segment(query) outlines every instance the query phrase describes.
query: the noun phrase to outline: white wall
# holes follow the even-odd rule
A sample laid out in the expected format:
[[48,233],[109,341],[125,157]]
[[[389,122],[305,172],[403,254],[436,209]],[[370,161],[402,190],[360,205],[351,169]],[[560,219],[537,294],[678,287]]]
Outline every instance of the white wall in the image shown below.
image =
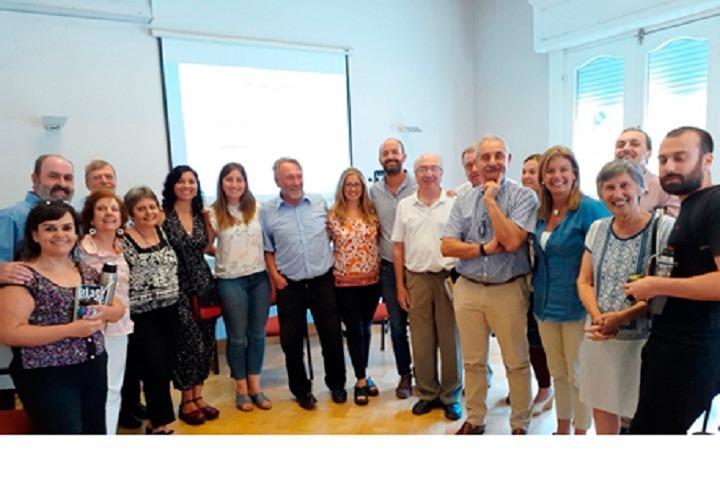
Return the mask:
[[532,8],[526,0],[484,0],[476,3],[477,14],[475,44],[476,55],[475,80],[475,127],[477,137],[490,133],[499,135],[507,140],[513,156],[508,175],[519,180],[522,161],[529,154],[543,152],[548,146],[548,56],[533,52],[533,30]]
[[[385,137],[398,134],[398,125],[418,125],[424,132],[404,136],[410,161],[425,150],[443,154],[449,164],[458,164],[458,153],[475,138],[473,76],[474,45],[472,0],[369,0],[362,2],[347,0],[269,0],[225,1],[153,0],[153,27],[225,35],[352,47],[351,78],[355,164],[369,173],[377,167],[377,147]],[[141,182],[159,189],[168,165],[157,42],[148,33],[148,25],[18,13],[0,12],[0,149],[4,152],[0,169],[0,206],[19,200],[28,188],[32,160],[41,153],[60,152],[75,162],[78,173],[91,158],[105,158],[118,166],[121,190]],[[40,127],[40,115],[68,115],[68,124],[54,134]],[[446,167],[445,183],[451,187],[463,180],[462,169]],[[84,194],[84,186],[79,179],[77,196]]]

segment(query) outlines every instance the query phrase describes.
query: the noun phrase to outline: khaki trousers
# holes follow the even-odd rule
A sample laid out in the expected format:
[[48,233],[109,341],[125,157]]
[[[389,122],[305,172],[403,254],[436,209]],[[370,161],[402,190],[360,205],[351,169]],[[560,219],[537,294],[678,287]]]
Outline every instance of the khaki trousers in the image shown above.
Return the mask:
[[[438,273],[421,273],[406,271],[406,283],[410,296],[409,318],[411,335],[411,342],[417,387],[418,398],[429,401],[438,399],[445,405],[459,401],[462,385],[462,372],[459,339],[452,306],[444,287],[444,282],[450,273],[446,271]],[[440,378],[438,379],[437,349],[440,351]]]
[[580,401],[579,394],[579,380],[580,372],[579,351],[584,335],[585,319],[578,321],[538,321],[539,330],[543,346],[546,354],[548,367],[554,383],[557,419],[572,420],[576,429],[589,429],[592,420],[590,408]]
[[465,386],[467,421],[476,426],[484,424],[487,411],[486,400],[488,386],[486,374],[490,331],[495,332],[506,369],[510,392],[511,415],[510,422],[512,428],[528,428],[531,416],[531,379],[528,344],[526,331],[529,290],[527,280],[524,276],[505,284],[493,285],[480,284],[461,277],[454,287],[454,309],[459,328],[466,380]]

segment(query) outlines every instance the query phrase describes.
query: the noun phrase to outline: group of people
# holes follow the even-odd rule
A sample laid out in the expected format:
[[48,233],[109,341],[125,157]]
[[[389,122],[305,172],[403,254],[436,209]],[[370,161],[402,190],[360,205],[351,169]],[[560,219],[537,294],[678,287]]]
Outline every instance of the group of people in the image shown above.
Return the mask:
[[[510,425],[513,434],[526,434],[532,417],[557,406],[557,434],[585,434],[594,419],[597,433],[683,433],[708,406],[720,386],[720,189],[710,182],[713,140],[702,128],[682,127],[669,132],[659,149],[660,177],[647,170],[651,139],[641,128],[624,129],[615,145],[615,158],[604,165],[596,178],[598,201],[580,192],[580,168],[571,149],[558,145],[524,160],[521,185],[505,176],[513,155],[504,139],[490,134],[462,152],[461,161],[469,182],[451,191],[441,188],[444,163],[438,154],[421,154],[408,172],[403,142],[391,137],[379,146],[383,177],[368,188],[361,170],[351,167],[342,173],[330,208],[321,196],[304,192],[302,166],[295,158],[281,157],[271,167],[280,194],[261,206],[251,192],[245,167],[238,163],[225,164],[218,176],[216,202],[205,208],[197,174],[190,166],[175,166],[165,179],[161,203],[149,187],[133,187],[122,199],[115,194],[115,171],[109,163],[96,160],[85,169],[89,194],[76,215],[69,203],[73,192],[73,164],[57,154],[38,157],[32,176],[33,188],[23,202],[0,211],[0,306],[0,342],[13,347],[12,377],[23,404],[39,432],[105,433],[147,414],[147,433],[168,434],[175,418],[169,383],[182,392],[177,417],[194,426],[216,418],[221,413],[202,399],[202,387],[211,367],[215,345],[215,319],[200,312],[203,303],[218,297],[228,334],[226,354],[239,411],[273,408],[261,386],[266,320],[274,291],[290,391],[302,409],[313,410],[317,402],[303,362],[308,309],[320,340],[326,384],[335,403],[347,402],[344,334],[355,378],[352,401],[362,407],[380,392],[368,372],[371,322],[380,298],[386,303],[398,378],[396,397],[418,396],[411,413],[419,416],[441,407],[449,421],[463,418],[461,398],[464,389],[466,417],[457,434],[484,434],[489,382],[489,336],[496,336],[509,382]],[[97,282],[99,273],[107,262],[117,265],[116,297],[80,319],[74,313],[75,286]],[[531,365],[537,381],[537,394],[532,397]],[[215,256],[214,275],[204,255]],[[144,392],[146,411],[140,406],[140,383]]]

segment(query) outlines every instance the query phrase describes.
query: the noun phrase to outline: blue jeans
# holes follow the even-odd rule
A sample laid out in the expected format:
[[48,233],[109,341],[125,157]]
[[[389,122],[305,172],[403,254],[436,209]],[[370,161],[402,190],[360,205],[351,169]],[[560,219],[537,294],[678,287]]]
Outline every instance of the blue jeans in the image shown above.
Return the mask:
[[224,320],[228,336],[227,345],[227,359],[231,372],[231,378],[238,380],[246,379],[247,375],[259,375],[262,369],[265,346],[265,329],[270,303],[270,285],[267,272],[263,271],[246,276],[230,279],[218,279],[218,289],[221,300]]
[[381,285],[382,297],[387,307],[390,322],[391,336],[398,374],[403,375],[411,374],[411,359],[407,328],[407,314],[400,306],[397,299],[396,286],[396,282],[393,263],[383,260],[381,262]]

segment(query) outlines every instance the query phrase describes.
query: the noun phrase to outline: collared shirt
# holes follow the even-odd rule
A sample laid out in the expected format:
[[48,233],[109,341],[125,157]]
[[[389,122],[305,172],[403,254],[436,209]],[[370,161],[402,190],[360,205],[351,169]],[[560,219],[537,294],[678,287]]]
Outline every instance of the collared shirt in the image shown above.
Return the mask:
[[455,200],[447,196],[442,190],[440,196],[432,205],[428,206],[418,199],[417,193],[400,201],[398,205],[392,235],[392,242],[404,242],[404,264],[407,269],[414,272],[439,272],[443,270],[451,270],[458,258],[442,256],[440,249],[440,236],[446,224]]
[[467,181],[455,188],[455,192],[458,197],[465,193],[473,188],[473,184],[469,181]]
[[[488,243],[494,236],[494,230],[485,205],[483,188],[474,188],[457,198],[442,236],[459,240],[469,243]],[[524,243],[516,252],[505,252],[464,260],[459,260],[455,269],[465,277],[478,282],[501,283],[520,275],[528,273],[531,269],[528,243]],[[535,227],[538,199],[534,192],[509,179],[503,179],[496,201],[500,209],[509,220],[526,232],[532,233]]]
[[401,183],[394,195],[387,185],[384,179],[373,184],[369,191],[370,198],[373,202],[379,218],[381,231],[380,244],[380,255],[382,260],[392,262],[393,258],[392,251],[392,243],[391,238],[396,215],[396,211],[399,201],[413,194],[417,191],[417,185],[415,180],[410,173],[406,173],[405,180]]
[[646,189],[643,193],[640,199],[640,207],[645,210],[653,212],[656,208],[662,208],[664,212],[673,217],[677,217],[679,212],[680,202],[677,196],[666,193],[662,188],[658,176],[650,171],[645,167],[641,167]]
[[39,202],[41,198],[31,191],[26,194],[25,200],[10,207],[0,210],[0,262],[6,262],[13,261],[16,253],[20,246],[24,236],[25,223],[28,215],[33,206]]
[[327,208],[325,201],[318,195],[304,195],[296,207],[288,203],[279,196],[266,202],[259,211],[263,233],[264,251],[275,253],[275,262],[280,273],[291,280],[298,281],[318,277],[328,272],[333,264],[333,254],[326,230]]

